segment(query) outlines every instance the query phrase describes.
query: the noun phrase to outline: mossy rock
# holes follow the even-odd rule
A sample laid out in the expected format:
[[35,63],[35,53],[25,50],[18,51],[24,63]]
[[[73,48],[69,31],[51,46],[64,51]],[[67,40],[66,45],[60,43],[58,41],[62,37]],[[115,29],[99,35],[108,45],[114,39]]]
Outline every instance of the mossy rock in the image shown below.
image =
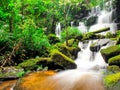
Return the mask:
[[[114,74],[110,74],[104,77],[104,81],[107,88],[110,88],[115,87],[117,84],[118,83],[120,82],[120,72]],[[115,90],[120,90],[120,86],[119,89],[115,89],[113,89]],[[110,89],[108,90],[114,90]]]
[[58,50],[64,54],[72,59],[76,59],[77,57],[77,53],[81,50],[78,46],[76,47],[70,47],[65,45],[67,44],[56,44],[55,47],[57,47]]
[[[69,39],[68,42],[68,46],[71,47],[77,47],[79,42],[79,40],[75,39]],[[66,41],[65,44],[66,46]]]
[[104,35],[96,34],[92,32],[87,32],[89,33],[84,34],[82,40],[88,40],[93,39],[91,40],[96,39],[105,38],[105,36]]
[[54,63],[51,59],[52,58],[38,58],[34,59],[30,59],[26,60],[18,65],[18,67],[21,67],[25,69],[26,70],[38,70],[39,67],[41,71],[43,69],[45,69],[43,68],[48,67],[48,69],[53,69],[51,70],[56,69],[64,69],[64,68]]
[[120,67],[116,65],[111,65],[107,67],[107,70],[111,72],[120,72]]
[[118,55],[119,55],[120,51],[120,46],[118,45],[114,45],[116,46],[111,46],[107,48],[103,49],[100,50],[102,51],[100,51],[106,63],[107,61],[108,63],[108,59],[110,59],[110,58],[115,56]]
[[1,68],[0,69],[0,80],[10,80],[19,78],[19,75],[17,75],[21,72],[24,72],[23,68],[9,67],[3,67]]
[[109,59],[108,61],[109,65],[116,65],[120,66],[120,55],[116,55],[118,56],[115,56]]
[[75,69],[77,67],[73,60],[62,53],[57,50],[53,50],[51,54],[51,57],[54,62],[59,65],[65,68],[66,69]]

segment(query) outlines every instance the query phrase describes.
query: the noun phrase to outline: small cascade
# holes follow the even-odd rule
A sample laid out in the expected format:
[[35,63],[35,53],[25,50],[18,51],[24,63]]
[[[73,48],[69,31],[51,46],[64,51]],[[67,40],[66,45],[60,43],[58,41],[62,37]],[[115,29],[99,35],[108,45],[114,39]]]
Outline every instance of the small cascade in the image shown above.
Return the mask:
[[75,23],[73,21],[70,23],[72,28],[73,25]]
[[83,34],[87,32],[87,28],[83,22],[79,22],[79,24],[78,28]]
[[55,33],[57,37],[60,37],[61,31],[61,24],[59,22],[57,25],[56,23]]
[[[97,15],[98,17],[97,23],[94,25],[90,27],[89,32],[95,31],[98,30],[105,28],[108,28],[109,26],[111,33],[115,34],[113,33],[115,33],[117,29],[117,25],[114,21],[115,17],[115,13],[116,9],[114,9],[112,3],[113,5],[113,1],[111,0],[107,2],[104,4],[104,7],[102,11],[99,6],[98,7],[97,5],[94,9],[96,10],[92,11],[94,10],[91,10],[90,16],[93,15]],[[99,7],[98,11],[97,9]]]
[[94,52],[90,51],[90,45],[91,45],[93,41],[89,41],[89,43],[88,43],[86,48],[83,48],[84,45],[81,41],[79,44],[79,48],[80,46],[81,50],[78,54],[78,57],[75,61],[75,62],[77,65],[77,69],[79,69],[82,70],[80,69],[85,70],[92,70],[90,69],[94,70],[98,70],[98,71],[102,69],[106,69],[104,68],[108,65],[104,62],[104,60],[101,55],[100,52]]

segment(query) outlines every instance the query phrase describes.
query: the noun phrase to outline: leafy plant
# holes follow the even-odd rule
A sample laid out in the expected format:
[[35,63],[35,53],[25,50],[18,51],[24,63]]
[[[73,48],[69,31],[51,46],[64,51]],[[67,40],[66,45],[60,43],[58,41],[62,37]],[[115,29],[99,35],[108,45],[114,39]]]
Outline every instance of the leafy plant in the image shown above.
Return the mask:
[[[82,34],[77,28],[73,27],[68,27],[66,28],[68,32],[68,39],[70,39],[74,38],[78,36],[82,36]],[[61,41],[65,41],[66,39],[66,30],[64,30],[63,32],[62,30],[61,37]]]

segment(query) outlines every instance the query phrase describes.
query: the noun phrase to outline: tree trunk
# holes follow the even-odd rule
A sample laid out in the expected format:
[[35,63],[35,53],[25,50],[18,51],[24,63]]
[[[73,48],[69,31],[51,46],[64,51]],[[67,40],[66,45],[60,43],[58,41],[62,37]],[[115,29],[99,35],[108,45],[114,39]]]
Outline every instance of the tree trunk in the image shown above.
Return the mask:
[[11,17],[9,17],[9,31],[12,32],[13,28],[13,18]]

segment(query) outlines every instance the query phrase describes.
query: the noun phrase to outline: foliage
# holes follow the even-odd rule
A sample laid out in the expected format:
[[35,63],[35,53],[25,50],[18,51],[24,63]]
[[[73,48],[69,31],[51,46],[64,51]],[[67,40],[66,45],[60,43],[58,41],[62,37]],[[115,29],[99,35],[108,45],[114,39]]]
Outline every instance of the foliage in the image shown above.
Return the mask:
[[54,44],[60,42],[59,38],[55,36],[57,35],[53,34],[50,34],[49,33],[48,38],[50,44]]
[[[73,27],[68,27],[66,28],[68,32],[68,39],[76,38],[78,36],[82,36],[82,34],[77,28]],[[65,41],[66,39],[66,30],[65,30],[61,32],[61,41]]]
[[22,77],[25,73],[25,71],[20,71],[22,72],[18,72],[17,75],[18,77]]

